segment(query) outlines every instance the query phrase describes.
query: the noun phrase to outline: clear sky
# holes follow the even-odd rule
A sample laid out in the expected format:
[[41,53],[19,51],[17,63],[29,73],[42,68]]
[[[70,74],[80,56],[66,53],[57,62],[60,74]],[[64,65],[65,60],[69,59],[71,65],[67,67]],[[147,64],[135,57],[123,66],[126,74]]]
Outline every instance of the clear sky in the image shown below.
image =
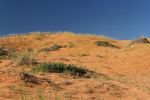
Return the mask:
[[68,31],[80,33],[89,33],[100,34],[104,35],[118,39],[130,39],[135,38],[143,33],[144,36],[150,36],[150,0],[0,0],[0,34],[17,33],[23,33],[37,31],[45,32],[48,31],[52,32],[63,31]]

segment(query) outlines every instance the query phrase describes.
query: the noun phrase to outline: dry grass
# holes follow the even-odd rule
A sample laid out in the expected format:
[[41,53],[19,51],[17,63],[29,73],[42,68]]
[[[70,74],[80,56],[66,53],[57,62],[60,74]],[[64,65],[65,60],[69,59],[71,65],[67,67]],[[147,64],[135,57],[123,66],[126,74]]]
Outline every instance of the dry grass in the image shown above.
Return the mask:
[[[149,71],[150,61],[149,63],[150,55],[150,44],[136,44],[128,48],[123,48],[131,41],[127,40],[116,40],[101,36],[97,36],[86,34],[76,34],[68,32],[60,32],[56,34],[48,33],[45,34],[37,32],[33,32],[25,35],[19,35],[7,36],[0,39],[0,46],[6,48],[15,50],[15,53],[19,54],[28,50],[34,50],[38,51],[46,47],[50,47],[54,44],[58,44],[65,47],[55,51],[43,52],[37,52],[35,57],[37,62],[47,62],[49,63],[54,62],[58,62],[68,64],[73,64],[77,66],[83,66],[87,69],[98,73],[99,77],[94,76],[89,79],[82,78],[76,79],[69,75],[60,74],[56,73],[32,73],[37,77],[41,79],[46,79],[50,81],[41,81],[41,85],[31,84],[33,83],[25,84],[19,79],[19,74],[22,70],[27,70],[30,72],[33,66],[31,65],[26,67],[22,67],[22,65],[16,65],[10,62],[13,60],[7,59],[2,59],[0,65],[0,87],[1,91],[0,96],[0,100],[15,100],[19,98],[25,99],[30,96],[32,100],[44,99],[49,97],[53,100],[57,99],[62,100],[68,99],[75,100],[89,100],[93,99],[98,100],[135,100],[140,99],[144,100],[149,99],[150,75],[149,77],[150,69]],[[96,41],[106,41],[120,48],[121,49],[116,49],[99,46],[97,46],[93,43]],[[37,92],[39,87],[44,91]],[[65,84],[64,85],[64,80],[68,80]],[[23,89],[19,87],[23,85]],[[21,56],[20,59],[25,58]],[[71,84],[67,83],[67,82],[71,82]],[[14,52],[11,53],[13,56]],[[30,61],[30,56],[28,60]]]

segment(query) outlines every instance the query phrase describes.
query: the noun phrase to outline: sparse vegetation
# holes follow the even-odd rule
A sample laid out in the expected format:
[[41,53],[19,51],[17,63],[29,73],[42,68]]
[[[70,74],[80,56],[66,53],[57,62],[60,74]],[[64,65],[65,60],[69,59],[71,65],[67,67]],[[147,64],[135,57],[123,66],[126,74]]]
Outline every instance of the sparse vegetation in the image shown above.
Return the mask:
[[7,58],[13,60],[17,57],[17,55],[15,51],[15,50],[12,49],[8,51]]
[[38,32],[40,33],[36,32],[38,33],[32,33],[32,35],[34,35],[37,40],[41,40],[46,37],[44,33]]
[[98,46],[99,46],[112,47],[114,48],[115,46],[112,44],[108,42],[104,41],[97,41],[94,43]]
[[45,51],[45,52],[58,50],[61,48],[62,48],[62,46],[57,44],[52,45],[51,47],[47,47],[40,50],[41,51]]
[[33,52],[26,51],[24,52],[23,52],[17,55],[16,59],[15,59],[18,65],[31,65],[36,63],[35,54],[34,56]]
[[69,74],[73,75],[83,76],[88,73],[86,72],[89,70],[79,67],[76,66],[71,64],[57,63],[54,62],[50,63],[45,63],[47,62],[39,64],[32,69],[34,72],[47,72],[62,73],[71,73]]
[[20,92],[20,99],[23,100],[28,100],[29,98],[27,91],[26,91],[22,89]]
[[71,48],[75,47],[75,44],[71,42],[69,42],[68,47]]
[[4,48],[0,47],[0,56],[6,55],[6,50],[5,52]]
[[129,47],[132,45],[136,44],[137,43],[141,43],[150,44],[150,42],[147,38],[141,37],[139,38],[138,38],[134,40],[133,40],[126,46]]
[[46,100],[46,98],[44,94],[45,94],[43,90],[41,89],[40,88],[37,92],[38,100]]
[[[0,97],[3,100],[7,99],[20,100],[72,100],[76,99],[81,100],[85,99],[90,100],[94,99],[96,100],[115,99],[117,100],[126,98],[137,99],[141,98],[146,99],[144,96],[149,96],[146,94],[150,93],[149,82],[149,70],[147,70],[149,66],[149,50],[150,45],[144,40],[136,41],[136,45],[132,48],[124,49],[123,47],[132,42],[128,40],[109,40],[111,39],[96,36],[80,35],[57,34],[47,34],[28,34],[20,35],[20,37],[16,36],[0,39],[1,48],[0,55],[0,86],[1,90]],[[40,51],[42,47],[48,47],[44,50],[50,52],[46,52]],[[106,41],[114,46],[104,43]],[[36,55],[37,53],[36,50],[39,50],[37,57]],[[86,66],[86,69],[79,66]],[[97,43],[96,43],[98,39],[101,42]],[[114,49],[117,47],[123,49]],[[100,46],[105,46],[99,48],[99,44],[100,43]]]
[[150,43],[150,42],[147,38],[141,37],[142,38],[138,38],[132,41],[132,42],[139,43]]
[[13,53],[12,55],[12,50],[11,49],[7,49],[3,47],[0,47],[0,58],[4,60],[4,59],[8,59],[12,57]]
[[78,55],[79,57],[88,56],[91,54],[87,53],[79,53]]

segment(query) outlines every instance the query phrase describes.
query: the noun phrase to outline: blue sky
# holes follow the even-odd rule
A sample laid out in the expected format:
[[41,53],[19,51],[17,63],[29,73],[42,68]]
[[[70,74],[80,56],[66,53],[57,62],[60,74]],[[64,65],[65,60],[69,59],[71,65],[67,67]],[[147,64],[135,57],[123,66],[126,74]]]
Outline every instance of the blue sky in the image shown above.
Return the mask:
[[17,33],[23,33],[37,31],[45,32],[48,31],[52,32],[63,31],[69,31],[79,33],[90,33],[104,35],[118,39],[131,39],[135,38],[139,36],[143,33],[144,36],[150,36],[150,0],[0,0],[0,34]]

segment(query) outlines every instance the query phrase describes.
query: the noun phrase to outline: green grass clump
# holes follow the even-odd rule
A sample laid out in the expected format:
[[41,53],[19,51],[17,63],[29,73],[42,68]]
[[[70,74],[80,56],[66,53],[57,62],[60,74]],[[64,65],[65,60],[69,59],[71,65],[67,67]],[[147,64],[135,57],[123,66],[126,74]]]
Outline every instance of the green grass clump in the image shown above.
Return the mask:
[[104,41],[97,41],[94,43],[98,46],[99,46],[112,47],[116,47],[114,45],[108,42]]
[[72,75],[85,76],[83,75],[87,74],[87,70],[83,68],[75,66],[75,65],[70,64],[58,63],[54,62],[48,63],[44,62],[46,63],[41,63],[35,66],[35,68],[34,66],[32,70],[35,72],[46,72],[61,73],[68,73]]
[[62,48],[62,46],[57,44],[52,45],[51,47],[47,47],[40,50],[42,51],[46,51],[45,52],[58,50],[61,48]]

